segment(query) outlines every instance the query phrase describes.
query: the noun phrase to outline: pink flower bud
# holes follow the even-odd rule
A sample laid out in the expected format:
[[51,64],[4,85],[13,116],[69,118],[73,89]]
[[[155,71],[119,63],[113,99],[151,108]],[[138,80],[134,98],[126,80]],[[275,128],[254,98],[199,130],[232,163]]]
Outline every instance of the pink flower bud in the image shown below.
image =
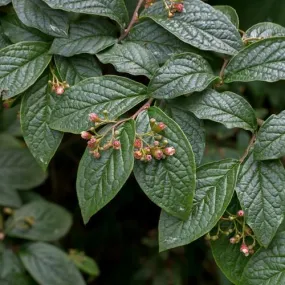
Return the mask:
[[184,6],[184,4],[183,3],[179,3],[175,5],[175,7],[176,11],[180,13],[183,12]]
[[86,140],[88,140],[93,136],[88,132],[84,131],[82,132],[81,133],[81,137]]
[[0,241],[3,241],[5,238],[5,234],[2,232],[0,232]]
[[140,149],[142,146],[142,141],[140,139],[136,139],[134,143],[134,147]]
[[155,159],[160,160],[162,159],[164,155],[162,150],[160,149],[154,149],[156,150],[152,151],[152,153]]
[[87,144],[89,148],[93,148],[97,145],[96,144],[97,141],[95,137],[91,137],[91,138],[88,142]]
[[175,148],[173,147],[166,147],[164,150],[164,154],[168,156],[173,156],[176,152]]
[[116,140],[113,142],[113,147],[115,150],[119,150],[121,148],[121,144],[120,141]]
[[63,94],[65,90],[64,91],[64,87],[60,86],[57,86],[55,89],[55,93],[58,95],[62,95]]
[[94,151],[93,154],[94,158],[99,159],[101,156],[99,152],[98,151]]
[[246,244],[243,243],[240,248],[240,251],[246,256],[250,255],[249,254],[249,250]]
[[145,156],[146,161],[151,161],[152,160],[152,156],[149,154]]
[[92,122],[100,122],[101,121],[99,117],[96,113],[90,113],[89,116],[89,120]]
[[255,251],[252,249],[250,249],[249,252],[250,255],[253,255]]
[[230,237],[230,242],[231,244],[235,244],[237,241],[233,236],[231,239]]
[[140,160],[141,159],[143,155],[141,151],[135,151],[134,154],[134,158]]
[[243,217],[244,215],[244,211],[243,210],[239,210],[237,213],[237,214],[239,217]]
[[161,123],[157,123],[159,124],[157,125],[161,132],[163,130],[167,127],[163,122],[159,122]]
[[159,146],[159,141],[154,141],[154,146]]
[[145,147],[144,149],[145,153],[149,154],[151,151],[150,147]]

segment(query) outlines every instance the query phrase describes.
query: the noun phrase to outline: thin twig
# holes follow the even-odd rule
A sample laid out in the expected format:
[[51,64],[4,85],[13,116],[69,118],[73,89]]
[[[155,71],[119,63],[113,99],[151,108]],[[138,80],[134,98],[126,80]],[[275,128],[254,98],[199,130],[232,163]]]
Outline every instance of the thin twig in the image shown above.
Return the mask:
[[245,152],[241,158],[240,161],[240,163],[243,163],[245,159],[248,155],[251,148],[255,142],[256,138],[256,135],[254,134],[251,139],[247,148]]
[[142,5],[144,1],[145,0],[139,0],[137,4],[136,8],[134,12],[131,20],[127,28],[128,29],[125,29],[123,34],[120,37],[118,41],[120,42],[121,41],[128,35],[131,29],[136,22],[138,18],[138,14],[139,10]]
[[225,57],[224,62],[219,75],[222,81],[223,84],[223,82],[224,72],[227,65],[229,61],[229,60],[230,59],[226,58]]

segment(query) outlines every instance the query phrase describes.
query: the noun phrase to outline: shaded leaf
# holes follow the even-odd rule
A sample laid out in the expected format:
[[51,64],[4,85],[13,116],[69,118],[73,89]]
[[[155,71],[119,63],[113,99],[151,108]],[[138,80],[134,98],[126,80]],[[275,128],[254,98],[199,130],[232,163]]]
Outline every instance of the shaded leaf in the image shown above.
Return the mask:
[[5,207],[18,208],[22,205],[22,202],[20,197],[18,193],[15,189],[13,189],[8,186],[0,185],[0,205]]
[[233,7],[225,5],[216,5],[218,6],[213,6],[215,9],[221,12],[226,16],[227,16],[232,23],[236,28],[239,28],[239,19],[238,15],[236,11]]
[[263,38],[276,37],[285,36],[285,28],[277,24],[269,22],[262,22],[264,23],[259,23],[255,25],[248,29],[245,33],[244,38]]

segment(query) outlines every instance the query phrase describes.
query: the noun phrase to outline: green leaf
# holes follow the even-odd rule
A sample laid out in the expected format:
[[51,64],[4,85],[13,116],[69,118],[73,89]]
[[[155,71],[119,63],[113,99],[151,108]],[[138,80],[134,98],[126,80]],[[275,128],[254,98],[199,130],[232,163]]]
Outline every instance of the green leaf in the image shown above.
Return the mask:
[[136,43],[147,49],[151,51],[158,61],[161,64],[168,60],[172,55],[187,52],[199,53],[199,50],[195,48],[190,46],[183,42],[166,30],[152,20],[146,19],[146,20],[134,26],[131,30],[126,40],[130,42]]
[[266,160],[279,158],[285,155],[285,110],[279,114],[270,116],[261,127],[258,133],[256,142],[254,146],[254,151],[255,159],[260,160]]
[[284,217],[285,207],[285,194],[284,190],[285,178],[285,171],[282,165],[279,161],[255,161],[253,155],[250,155],[243,165],[239,174],[236,190],[241,205],[245,212],[246,221],[253,231],[259,243],[265,247],[269,245]]
[[177,152],[173,155],[159,161],[154,159],[149,162],[136,161],[134,169],[134,173],[137,181],[142,189],[149,198],[151,200],[170,214],[182,219],[186,219],[191,209],[192,205],[195,188],[195,170],[195,160],[191,145],[190,144],[185,135],[177,123],[170,118],[158,108],[152,106],[148,111],[141,114],[137,120],[137,134],[149,132],[150,128],[149,122],[150,118],[155,118],[157,122],[164,122],[168,127],[163,131],[162,135],[169,142],[169,146],[173,146]]
[[60,56],[55,56],[55,62],[56,66],[61,78],[65,81],[67,81],[70,86],[74,85],[87,78],[101,76],[102,74],[100,67],[96,61],[94,56],[86,54],[83,54],[67,58]]
[[202,50],[209,50],[231,55],[237,53],[237,51],[243,47],[241,38],[236,28],[226,16],[209,5],[199,0],[184,0],[184,11],[181,13],[176,13],[173,18],[168,18],[168,14],[162,1],[157,2],[153,5],[145,10],[142,17],[149,17],[181,40],[189,44]]
[[0,149],[4,149],[4,148],[8,149],[13,148],[22,148],[23,146],[23,142],[20,140],[19,140],[11,135],[6,133],[0,133]]
[[0,149],[0,186],[4,185],[14,189],[25,190],[35,187],[41,184],[45,180],[46,176],[45,174],[38,165],[31,154],[27,149],[12,148],[10,149]]
[[148,88],[148,92],[151,93],[154,98],[163,99],[169,99],[188,94],[197,91],[201,91],[207,88],[210,83],[217,79],[217,76],[214,75],[210,66],[206,60],[199,55],[191,53],[185,53],[174,56],[168,61],[159,69],[157,71],[150,83]]
[[106,19],[98,17],[92,17],[90,16],[71,24],[68,38],[58,38],[54,39],[53,43],[49,52],[53,54],[58,54],[66,57],[70,57],[74,55],[83,53],[94,54],[99,52],[112,45],[116,43],[116,34],[117,34],[115,26]]
[[22,246],[19,254],[22,261],[26,269],[37,282],[42,285],[86,285],[80,273],[77,269],[73,263],[64,252],[52,245],[44,243],[38,242],[36,243],[32,243]]
[[97,55],[98,59],[105,64],[109,63],[113,65],[118,72],[123,72],[128,73],[134,75],[144,75],[151,78],[155,72],[159,67],[156,59],[151,52],[138,44],[130,42],[126,42],[122,44],[117,44],[105,51]]
[[285,28],[277,24],[269,22],[262,22],[264,23],[259,23],[253,26],[246,31],[244,36],[242,36],[246,39],[247,38],[263,38],[278,37],[285,36]]
[[170,215],[163,211],[160,218],[159,227],[159,241],[160,251],[161,251],[188,244],[192,242],[207,233],[214,227],[221,217],[229,204],[231,200],[236,182],[239,166],[239,161],[228,159],[217,162],[215,162],[204,165],[197,169],[197,180],[196,193],[194,199],[194,203],[189,216],[186,221],[182,221]]
[[216,90],[208,89],[201,93],[196,93],[186,98],[181,98],[173,100],[173,104],[179,108],[193,112],[198,118],[203,119],[208,119],[220,123],[224,125],[228,128],[236,128],[234,127],[242,128],[246,130],[255,131],[257,128],[257,120],[254,111],[248,102],[242,97],[234,93],[227,91],[228,92],[218,93]]
[[8,186],[0,185],[0,206],[15,208],[19,208],[22,204],[21,198],[20,197],[18,193],[15,189],[12,189]]
[[5,35],[3,29],[3,28],[0,24],[0,49],[1,49],[11,44],[9,40]]
[[215,261],[229,280],[235,284],[240,284],[242,274],[247,264],[252,256],[245,257],[243,253],[241,253],[240,248],[241,244],[231,244],[229,241],[229,237],[224,236],[220,236],[218,240],[211,242],[211,247],[212,251]]
[[226,17],[228,17],[232,24],[238,29],[239,27],[239,18],[237,13],[235,9],[230,6],[224,5],[217,5],[212,7],[219,11],[223,13]]
[[260,249],[250,260],[247,265],[244,271],[242,280],[241,284],[244,285],[280,285],[285,283],[285,272],[284,268],[285,260],[285,228],[283,223],[274,239],[267,249]]
[[19,192],[21,199],[23,202],[23,204],[25,204],[36,201],[45,201],[45,199],[39,194],[35,192],[31,191],[23,191]]
[[10,3],[12,1],[10,0],[0,0],[0,6],[4,6]]
[[12,43],[16,43],[24,41],[50,41],[52,38],[44,34],[38,30],[27,26],[22,23],[19,19],[16,14],[10,14],[12,15],[7,15],[1,18],[1,22],[3,29],[5,35],[10,39]]
[[[132,171],[134,162],[133,151],[133,146],[135,138],[135,125],[133,120],[128,122],[127,122],[119,129],[120,133],[117,138],[121,143],[121,149],[117,150],[111,149],[101,152],[101,157],[96,159],[89,153],[89,149],[87,148],[80,162],[77,177],[77,194],[82,215],[85,225],[93,215],[101,209],[116,196],[128,178]],[[106,137],[106,141],[110,140],[111,131]]]
[[95,277],[99,276],[100,272],[100,271],[97,264],[94,259],[87,256],[84,253],[75,251],[71,251],[69,255],[69,257],[74,263],[82,272],[86,273],[91,276]]
[[4,98],[6,99],[22,93],[32,85],[33,85],[45,69],[51,60],[51,56],[47,54],[49,46],[48,44],[40,42],[21,42],[16,44],[8,46],[0,51],[0,87],[8,90],[8,95]]
[[74,133],[79,133],[84,130],[90,129],[95,124],[88,120],[88,114],[94,112],[101,116],[104,110],[108,111],[110,120],[115,119],[138,104],[142,101],[147,98],[146,88],[144,85],[123,77],[113,76],[101,76],[103,77],[98,77],[87,79],[72,87],[67,90],[59,102],[55,107],[51,117],[51,127],[57,130]]
[[63,133],[50,129],[49,124],[52,109],[59,99],[58,96],[51,92],[51,88],[48,84],[48,76],[45,76],[40,79],[28,90],[27,90],[23,96],[21,107],[21,124],[24,138],[31,152],[41,167],[42,167],[45,171],[51,159],[54,155],[63,137]]
[[125,5],[123,0],[112,0],[114,1],[106,0],[80,0],[80,2],[77,0],[44,0],[49,6],[55,9],[59,9],[72,12],[79,13],[91,14],[95,15],[108,17],[114,20],[119,23],[122,27],[126,26],[128,22],[128,13]]
[[39,241],[55,241],[61,238],[66,235],[70,228],[72,224],[72,218],[71,214],[62,207],[56,204],[50,203],[45,201],[37,200],[24,205],[19,209],[14,212],[14,215],[9,218],[6,223],[6,234],[11,237],[15,237],[25,239]]
[[56,37],[66,37],[68,34],[69,22],[68,18],[68,14],[62,11],[56,10],[51,8],[45,3],[41,0],[13,0],[13,6],[20,20],[27,26],[32,27],[38,29],[44,33]]
[[253,81],[259,81],[274,82],[285,78],[285,37],[277,37],[273,38],[269,38],[255,42],[242,50],[236,56],[232,58],[225,70],[225,82],[228,83],[236,81],[248,82]]
[[[6,134],[8,134],[16,137],[20,137],[22,136],[22,132],[21,130],[19,116],[18,116],[20,108],[20,105],[15,105],[17,106],[8,109],[4,109],[0,115],[0,130]],[[12,141],[11,146],[13,146],[13,142]]]
[[168,115],[179,125],[189,141],[192,147],[193,152],[195,156],[196,165],[200,164],[204,154],[206,137],[205,136],[205,131],[203,122],[195,117],[191,112],[180,109],[170,104],[163,105],[163,103],[159,107]]

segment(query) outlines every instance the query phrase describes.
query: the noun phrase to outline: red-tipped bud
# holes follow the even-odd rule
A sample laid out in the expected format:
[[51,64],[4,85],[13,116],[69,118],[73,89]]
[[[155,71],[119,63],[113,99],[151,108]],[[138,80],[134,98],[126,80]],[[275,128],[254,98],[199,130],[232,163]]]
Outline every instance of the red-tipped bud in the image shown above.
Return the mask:
[[142,148],[142,141],[140,139],[136,139],[134,143],[134,147],[139,149]]
[[55,87],[55,93],[58,95],[62,95],[63,94],[65,90],[64,91],[64,87],[60,86],[56,86],[58,87]]
[[101,121],[99,117],[96,113],[90,113],[89,116],[89,120],[92,122],[100,122]]
[[145,156],[146,161],[151,161],[152,160],[152,156],[149,154]]
[[154,141],[153,145],[155,146],[159,146],[159,141]]
[[120,141],[116,140],[113,142],[113,147],[115,150],[119,150],[121,148],[121,144]]
[[231,239],[230,237],[230,242],[231,244],[235,244],[237,242],[236,238],[232,237]]
[[87,140],[91,139],[92,135],[88,132],[85,131],[81,132],[81,137],[86,140]]
[[162,150],[160,149],[156,149],[152,151],[152,155],[153,155],[155,159],[160,160],[162,159],[164,155]]
[[184,4],[183,3],[179,3],[175,5],[175,7],[176,11],[180,13],[183,12],[184,6]]
[[244,243],[243,243],[240,248],[240,251],[246,256],[250,255],[249,254],[249,250],[246,244]]
[[93,148],[97,145],[96,144],[97,141],[95,137],[91,137],[91,138],[87,143],[87,144],[89,148]]
[[244,211],[243,210],[239,210],[237,213],[237,214],[239,217],[243,217],[244,215]]
[[162,122],[158,123],[157,127],[158,127],[160,131],[164,130],[167,126]]
[[173,147],[166,147],[164,150],[164,154],[168,156],[173,156],[176,152],[175,148]]
[[99,159],[101,156],[99,152],[98,151],[94,151],[93,154],[94,158]]
[[135,151],[134,154],[134,158],[140,160],[141,159],[143,155],[141,151]]

